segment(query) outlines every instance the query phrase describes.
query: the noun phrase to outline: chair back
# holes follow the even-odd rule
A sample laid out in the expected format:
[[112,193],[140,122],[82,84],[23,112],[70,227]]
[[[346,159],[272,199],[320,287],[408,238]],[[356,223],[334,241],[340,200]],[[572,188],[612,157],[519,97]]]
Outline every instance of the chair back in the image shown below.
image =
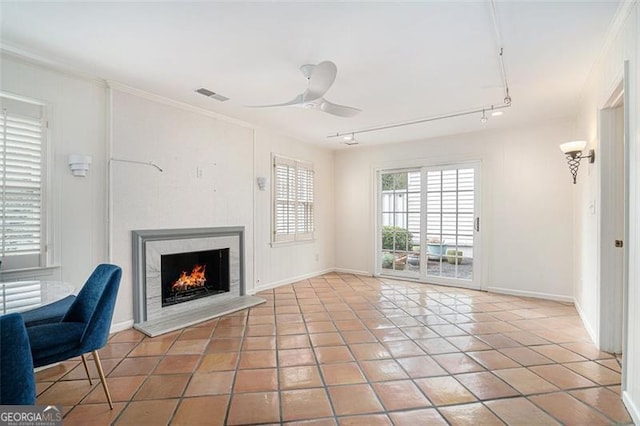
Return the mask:
[[35,380],[32,357],[29,340],[23,318],[18,312],[0,316],[0,405],[34,405],[36,401],[35,394]]
[[80,343],[80,347],[84,353],[102,348],[107,341],[122,272],[120,267],[108,264],[102,264],[97,266],[80,291],[61,322],[73,322],[86,324]]

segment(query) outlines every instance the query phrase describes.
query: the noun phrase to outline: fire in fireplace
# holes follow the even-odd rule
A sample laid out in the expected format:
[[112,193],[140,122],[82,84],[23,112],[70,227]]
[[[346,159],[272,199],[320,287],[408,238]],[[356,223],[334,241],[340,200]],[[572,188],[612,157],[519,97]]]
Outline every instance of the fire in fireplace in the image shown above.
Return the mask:
[[161,256],[162,306],[168,306],[200,298],[224,293],[230,291],[229,258],[229,248],[221,249],[173,254]]
[[206,276],[206,265],[195,265],[192,270],[190,274],[188,274],[184,271],[182,271],[181,275],[172,285],[172,291],[178,292],[181,291],[186,291],[192,289],[196,289],[204,287],[207,281]]

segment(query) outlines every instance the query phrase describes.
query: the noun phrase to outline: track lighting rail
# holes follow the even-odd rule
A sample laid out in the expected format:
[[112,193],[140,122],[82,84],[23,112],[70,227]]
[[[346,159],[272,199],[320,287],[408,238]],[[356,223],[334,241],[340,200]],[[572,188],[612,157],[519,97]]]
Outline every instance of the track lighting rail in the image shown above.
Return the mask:
[[509,104],[477,108],[469,110],[450,113],[440,115],[426,118],[419,119],[407,122],[397,123],[379,126],[370,128],[340,132],[327,136],[327,138],[333,138],[343,136],[359,134],[389,129],[440,120],[448,118],[452,118],[466,115],[489,112],[510,107],[510,102]]
[[495,0],[489,0],[491,11],[492,21],[495,33],[496,41],[498,48],[498,60],[500,65],[500,69],[504,92],[503,105],[492,105],[461,111],[448,113],[409,121],[389,124],[356,130],[350,130],[333,134],[327,136],[327,138],[333,138],[351,135],[351,141],[355,141],[355,135],[365,133],[379,131],[423,123],[474,114],[482,113],[481,122],[486,123],[488,119],[486,115],[487,112],[493,111],[510,107],[512,103],[512,99],[510,95],[508,81],[504,64],[504,50],[502,46],[502,40],[497,18],[496,7]]

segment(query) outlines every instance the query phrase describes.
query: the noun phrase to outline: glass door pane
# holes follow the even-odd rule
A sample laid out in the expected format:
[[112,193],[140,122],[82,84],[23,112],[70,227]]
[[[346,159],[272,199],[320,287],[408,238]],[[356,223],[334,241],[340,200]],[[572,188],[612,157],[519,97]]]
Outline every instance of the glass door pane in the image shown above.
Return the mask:
[[477,287],[477,282],[475,274],[476,254],[473,249],[476,235],[475,223],[476,217],[477,186],[476,178],[478,166],[467,166],[452,166],[444,168],[429,168],[425,170],[426,176],[426,188],[425,203],[427,264],[426,273],[427,280],[432,282]]
[[419,170],[381,173],[380,178],[381,223],[380,244],[381,251],[379,260],[381,273],[416,278],[420,278],[420,267],[421,230],[421,174]]

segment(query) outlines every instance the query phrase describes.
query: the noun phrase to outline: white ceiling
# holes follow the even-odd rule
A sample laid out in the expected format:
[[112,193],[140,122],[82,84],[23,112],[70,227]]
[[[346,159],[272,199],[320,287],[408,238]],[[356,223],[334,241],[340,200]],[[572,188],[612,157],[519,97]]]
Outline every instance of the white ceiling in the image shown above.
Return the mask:
[[[327,135],[502,103],[503,95],[495,35],[488,1],[397,2],[379,3],[345,2],[308,3],[182,2],[124,2],[1,2],[0,7],[2,44],[45,56],[88,73],[217,112],[324,146],[338,147],[339,139],[327,139]],[[364,145],[404,141],[489,128],[511,127],[574,117],[580,91],[597,56],[620,1],[497,1],[496,8],[503,41],[505,65],[514,105],[483,125],[477,115],[358,135],[357,139]],[[337,79],[325,97],[332,102],[360,108],[364,111],[354,118],[339,118],[317,111],[293,107],[253,109],[244,106],[287,102],[305,89],[307,82],[298,69],[304,63],[315,63],[331,59],[338,67]],[[194,93],[201,86],[231,98],[225,104]]]

